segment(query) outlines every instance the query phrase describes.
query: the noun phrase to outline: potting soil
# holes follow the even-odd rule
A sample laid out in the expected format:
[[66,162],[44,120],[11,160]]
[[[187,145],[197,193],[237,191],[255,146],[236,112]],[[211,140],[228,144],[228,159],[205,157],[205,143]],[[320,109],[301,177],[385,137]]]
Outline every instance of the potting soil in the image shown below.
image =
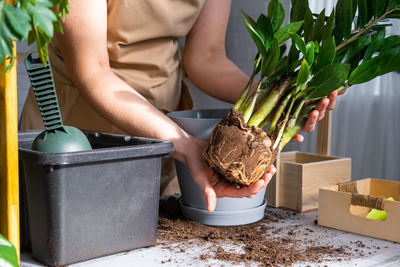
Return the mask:
[[[362,257],[364,252],[355,248],[352,244],[336,246],[329,244],[330,240],[321,241],[312,236],[314,224],[308,228],[300,227],[299,214],[290,211],[272,208],[267,208],[263,219],[256,223],[241,226],[221,227],[206,226],[183,218],[181,214],[177,198],[171,197],[160,201],[160,210],[158,230],[158,245],[162,245],[164,249],[168,249],[191,255],[189,252],[196,246],[208,246],[207,253],[200,254],[196,260],[200,260],[207,264],[208,260],[216,259],[227,263],[240,264],[252,264],[264,266],[289,265],[296,263],[318,263],[330,261],[339,261],[348,260],[354,257]],[[294,222],[282,228],[278,222],[287,221]],[[172,258],[161,263],[172,262]]]

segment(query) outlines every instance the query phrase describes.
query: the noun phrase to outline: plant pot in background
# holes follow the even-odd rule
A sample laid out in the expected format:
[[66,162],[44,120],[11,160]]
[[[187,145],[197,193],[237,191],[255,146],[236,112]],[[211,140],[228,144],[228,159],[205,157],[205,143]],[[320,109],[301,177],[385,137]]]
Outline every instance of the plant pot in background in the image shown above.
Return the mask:
[[[206,201],[200,189],[191,176],[189,169],[182,163],[176,160],[176,167],[179,184],[181,192],[180,206],[184,216],[192,220],[208,225],[241,225],[255,222],[263,218],[266,205],[265,194],[266,189],[264,189],[253,198],[218,198],[217,205],[215,211],[211,213],[207,212]],[[195,137],[207,141],[213,129],[230,110],[228,109],[206,109],[202,110],[191,110],[172,112],[167,115],[184,130]]]
[[152,245],[156,242],[161,166],[161,158],[169,155],[173,150],[172,142],[151,139],[91,132],[84,132],[94,150],[63,153],[49,153],[30,150],[33,140],[41,131],[19,132],[19,155],[24,167],[24,178],[27,196],[27,204],[29,219],[29,227],[32,244],[33,257],[48,265],[61,266],[102,256]]

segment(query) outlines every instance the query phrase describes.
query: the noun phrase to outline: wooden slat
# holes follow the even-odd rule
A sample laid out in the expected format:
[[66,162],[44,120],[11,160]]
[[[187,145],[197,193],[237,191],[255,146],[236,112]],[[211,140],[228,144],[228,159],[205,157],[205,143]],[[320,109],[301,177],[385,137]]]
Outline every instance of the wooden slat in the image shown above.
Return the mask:
[[[18,123],[17,100],[17,76],[16,59],[12,68],[4,76],[0,77],[0,165],[0,232],[16,247],[18,260],[20,255],[19,226],[19,200],[18,155]],[[0,68],[0,71],[3,72],[4,68],[11,60],[7,58],[4,63]],[[13,48],[13,55],[16,56],[16,45],[14,41]]]
[[332,111],[327,111],[324,118],[320,121],[318,122],[317,139],[317,149],[316,153],[322,155],[330,155],[331,153],[331,138],[332,118]]
[[267,187],[266,194],[267,205],[271,207],[279,207],[280,205],[280,157],[280,153],[279,153],[276,160],[274,164],[277,170],[276,173],[272,178]]

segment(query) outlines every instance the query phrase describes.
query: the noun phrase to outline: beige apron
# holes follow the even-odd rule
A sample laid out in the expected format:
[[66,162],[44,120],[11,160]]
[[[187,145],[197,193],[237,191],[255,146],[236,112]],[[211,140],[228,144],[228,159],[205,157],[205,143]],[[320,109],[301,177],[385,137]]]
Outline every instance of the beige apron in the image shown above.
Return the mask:
[[[115,74],[136,90],[158,109],[165,113],[176,110],[191,108],[191,102],[190,95],[185,87],[181,85],[182,72],[178,39],[185,36],[190,31],[198,16],[205,0],[108,0],[107,33],[107,46],[111,67]],[[64,124],[87,130],[103,132],[124,134],[124,132],[105,119],[89,105],[80,94],[66,70],[56,39],[55,38],[49,47],[49,54],[56,86],[58,99]],[[43,129],[44,128],[32,89],[29,91],[22,113],[21,122],[21,130]],[[163,162],[163,168],[161,190],[165,194],[178,193],[177,182],[173,181],[174,186],[166,191],[165,189],[172,179],[173,163],[170,159],[169,162]]]

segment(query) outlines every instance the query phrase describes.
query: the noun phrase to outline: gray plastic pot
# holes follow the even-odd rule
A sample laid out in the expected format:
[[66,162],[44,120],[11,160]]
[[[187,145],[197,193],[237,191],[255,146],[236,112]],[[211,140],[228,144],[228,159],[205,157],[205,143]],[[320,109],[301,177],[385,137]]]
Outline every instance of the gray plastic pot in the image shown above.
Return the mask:
[[[189,169],[182,163],[176,160],[176,168],[181,194],[180,204],[183,215],[192,220],[209,225],[241,225],[255,222],[263,218],[266,204],[265,195],[265,188],[253,198],[218,198],[217,205],[215,211],[211,213],[207,212],[206,201],[200,189],[191,176]],[[167,115],[184,130],[197,138],[207,141],[211,133],[214,128],[223,117],[228,114],[229,109],[207,109],[203,110],[192,110],[172,112]]]

